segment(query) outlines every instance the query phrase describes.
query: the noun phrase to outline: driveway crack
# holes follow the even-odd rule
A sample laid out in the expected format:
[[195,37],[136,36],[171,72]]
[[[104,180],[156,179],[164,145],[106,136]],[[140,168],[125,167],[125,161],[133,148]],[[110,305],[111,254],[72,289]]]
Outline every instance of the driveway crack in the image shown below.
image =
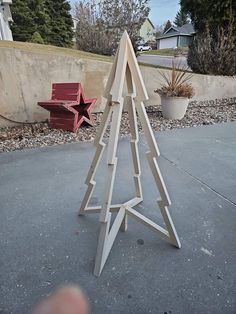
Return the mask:
[[168,158],[162,154],[160,157],[164,159],[173,165],[180,171],[186,174],[201,184],[214,193],[218,196],[220,197],[231,204],[231,205],[236,206],[236,203],[232,201],[222,194],[214,189],[205,182],[200,179],[197,177],[193,175],[185,169],[179,166],[174,162],[172,161]]

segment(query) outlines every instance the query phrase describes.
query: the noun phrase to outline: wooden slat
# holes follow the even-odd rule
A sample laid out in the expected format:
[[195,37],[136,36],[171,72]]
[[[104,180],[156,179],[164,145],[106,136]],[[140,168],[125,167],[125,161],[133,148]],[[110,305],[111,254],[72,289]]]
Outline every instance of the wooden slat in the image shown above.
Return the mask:
[[72,124],[72,126],[75,122],[73,116],[72,118],[64,117],[66,118],[60,117],[61,118],[57,117],[50,117],[50,123],[54,124],[59,123],[57,124],[62,124],[66,123],[67,124]]
[[[90,207],[86,207],[86,210],[85,208],[84,213],[89,213],[87,214],[94,213],[100,213],[102,208],[102,206],[92,206]],[[123,205],[121,204],[114,204],[116,205],[111,205],[110,208],[110,212],[117,212],[120,208]]]
[[64,100],[69,100],[78,101],[81,95],[81,90],[82,88],[80,83],[54,83],[52,86],[52,100],[57,100],[55,99]]
[[94,187],[96,183],[94,179],[95,174],[102,157],[106,145],[103,141],[103,136],[106,130],[108,123],[109,123],[112,110],[112,107],[107,105],[110,103],[108,99],[107,104],[102,117],[102,119],[96,137],[94,141],[94,146],[98,147],[95,154],[91,165],[85,182],[88,186],[87,190],[84,197],[79,210],[79,215],[82,215],[85,211],[88,204],[90,200],[93,190],[91,187],[92,184]]
[[167,205],[166,207],[164,203],[161,199],[161,201],[158,201],[158,204],[162,215],[167,228],[169,232],[171,244],[172,243],[175,247],[180,248],[181,248],[181,244],[179,239],[173,222],[171,217]]
[[136,219],[136,220],[150,228],[152,230],[156,232],[163,238],[169,241],[170,242],[169,232],[162,227],[152,221],[132,208],[128,206],[125,206],[126,212],[127,214]]
[[[133,207],[139,204],[144,199],[137,197],[134,198],[122,204],[115,204],[110,206],[110,212],[114,212],[118,211],[121,207],[122,206],[128,206]],[[85,207],[87,208],[83,211],[89,214],[90,213],[100,213],[102,206],[88,206],[90,207]]]
[[111,250],[113,244],[121,226],[123,220],[125,216],[125,208],[122,206],[119,211],[114,221],[110,231],[108,235],[107,241],[105,248],[105,256],[104,258],[106,262],[106,260]]
[[53,83],[52,86],[53,89],[64,88],[72,89],[76,88],[79,89],[81,85],[80,83],[76,82],[72,83]]

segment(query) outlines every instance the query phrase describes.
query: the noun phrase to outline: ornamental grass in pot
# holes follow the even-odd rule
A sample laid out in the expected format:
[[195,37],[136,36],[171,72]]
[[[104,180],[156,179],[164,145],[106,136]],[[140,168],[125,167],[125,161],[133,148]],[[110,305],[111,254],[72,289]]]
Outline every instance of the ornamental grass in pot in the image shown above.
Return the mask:
[[188,107],[189,99],[193,97],[194,93],[194,89],[189,81],[193,75],[189,72],[187,67],[182,67],[177,69],[175,64],[173,61],[170,75],[164,72],[159,71],[159,72],[163,79],[164,83],[162,82],[160,88],[154,91],[154,92],[159,94],[161,98],[162,113],[164,118],[171,119],[182,119],[184,116]]

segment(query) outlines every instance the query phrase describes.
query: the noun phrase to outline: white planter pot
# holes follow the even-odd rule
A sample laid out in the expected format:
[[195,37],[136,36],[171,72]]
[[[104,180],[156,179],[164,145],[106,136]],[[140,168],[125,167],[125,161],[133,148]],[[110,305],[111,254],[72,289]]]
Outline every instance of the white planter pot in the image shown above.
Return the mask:
[[169,119],[182,119],[184,116],[188,107],[189,99],[185,97],[169,97],[161,96],[161,100],[162,112],[164,118]]

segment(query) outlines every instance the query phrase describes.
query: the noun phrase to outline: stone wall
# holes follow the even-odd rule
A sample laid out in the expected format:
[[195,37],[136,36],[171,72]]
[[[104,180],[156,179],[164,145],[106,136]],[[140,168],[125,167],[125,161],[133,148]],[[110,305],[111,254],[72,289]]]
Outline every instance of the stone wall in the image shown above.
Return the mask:
[[[37,102],[50,98],[51,90],[51,84],[54,82],[81,82],[84,87],[85,93],[87,97],[97,97],[97,102],[94,112],[98,112],[103,110],[105,101],[102,95],[108,76],[111,67],[111,63],[92,59],[81,59],[77,57],[65,55],[56,55],[37,52],[23,51],[19,49],[5,48],[0,48],[0,114],[17,121],[41,121],[46,120],[49,116],[47,111],[37,106]],[[231,77],[226,77],[202,75],[194,75],[192,82],[196,90],[193,100],[206,100],[236,97],[236,79]],[[150,98],[146,105],[160,105],[160,97],[153,92],[159,85],[160,76],[157,69],[149,67],[141,67],[142,73]],[[0,127],[13,124],[0,118]]]

